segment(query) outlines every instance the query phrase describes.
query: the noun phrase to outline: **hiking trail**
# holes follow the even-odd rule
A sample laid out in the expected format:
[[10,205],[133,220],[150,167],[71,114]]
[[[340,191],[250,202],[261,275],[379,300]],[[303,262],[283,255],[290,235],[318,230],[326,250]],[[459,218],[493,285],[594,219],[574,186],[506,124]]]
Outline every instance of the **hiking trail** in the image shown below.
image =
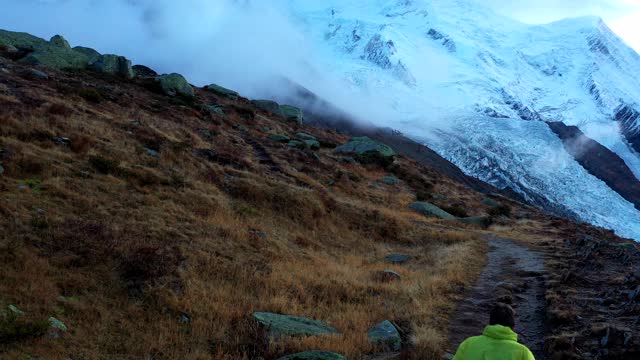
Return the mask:
[[547,332],[545,321],[545,310],[544,263],[542,255],[516,243],[511,240],[494,237],[487,237],[489,251],[487,257],[487,263],[475,285],[468,293],[467,297],[459,303],[452,317],[449,330],[449,341],[448,354],[454,354],[461,342],[468,337],[480,335],[489,320],[489,311],[493,303],[500,301],[512,305],[517,312],[515,330],[519,336],[519,342],[530,348],[537,360],[543,360],[547,358],[543,351],[544,339]]

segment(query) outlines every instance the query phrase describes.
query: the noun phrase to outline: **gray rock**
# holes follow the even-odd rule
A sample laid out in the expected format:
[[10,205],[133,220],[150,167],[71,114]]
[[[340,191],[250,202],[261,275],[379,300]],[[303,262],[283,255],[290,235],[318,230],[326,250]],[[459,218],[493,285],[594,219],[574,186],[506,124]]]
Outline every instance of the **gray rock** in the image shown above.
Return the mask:
[[86,47],[78,46],[77,46],[73,48],[73,50],[86,56],[89,64],[92,63],[98,59],[101,55],[99,52],[94,49]]
[[132,68],[133,71],[135,76],[142,77],[154,77],[158,76],[158,73],[154,70],[146,66],[142,65],[134,65]]
[[304,123],[304,115],[302,110],[296,107],[295,107],[288,105],[282,105],[280,108],[281,112],[286,120],[299,122],[297,123],[301,124]]
[[154,157],[158,157],[160,156],[160,152],[157,151],[149,148],[144,148],[145,152],[150,156]]
[[52,42],[36,37],[26,33],[13,32],[0,30],[0,44],[4,44],[5,53],[7,49],[14,50],[12,58],[24,54],[23,58],[18,59],[18,61],[25,64],[43,66],[58,69],[85,69],[89,61],[87,56],[70,48],[65,40],[61,37],[54,37]]
[[133,78],[134,74],[132,67],[132,62],[125,57],[111,54],[101,55],[93,62],[88,66],[89,69],[98,72],[108,74],[121,76],[125,78],[129,79]]
[[71,139],[70,139],[66,137],[55,137],[53,140],[55,143],[61,146],[70,146],[71,144]]
[[472,217],[460,218],[456,219],[460,222],[463,223],[470,225],[482,227],[488,227],[491,223],[491,219],[490,217],[482,216],[478,216],[476,217]]
[[287,145],[290,147],[302,149],[305,149],[307,146],[308,145],[304,142],[297,140],[291,140]]
[[210,112],[224,117],[226,115],[224,111],[222,106],[218,105],[210,105],[206,107]]
[[268,138],[273,141],[280,142],[287,142],[291,141],[290,137],[285,135],[281,135],[273,134],[268,136]]
[[397,185],[400,181],[397,177],[393,176],[389,175],[391,176],[386,176],[382,178],[377,180],[377,182],[388,185]]
[[367,137],[354,137],[347,143],[336,148],[335,152],[343,154],[349,154],[354,155],[355,159],[360,162],[365,164],[376,163],[384,166],[389,165],[393,162],[396,155],[395,151],[388,146],[379,142],[373,140]]
[[316,140],[318,139],[314,136],[307,133],[301,132],[300,132],[295,135],[295,137],[299,140],[303,140],[301,141],[310,140]]
[[179,74],[174,73],[172,74],[167,74],[156,77],[155,80],[165,94],[172,97],[178,96],[182,96],[187,98],[191,98],[195,97],[195,90],[187,81],[183,76]]
[[389,351],[400,351],[402,347],[402,339],[400,334],[397,328],[394,323],[388,320],[385,320],[374,327],[368,331],[368,338],[371,343],[377,346],[380,346],[384,348]]
[[385,262],[395,264],[404,264],[411,260],[411,256],[402,254],[392,254],[385,257]]
[[253,100],[252,103],[258,108],[271,113],[279,116],[284,117],[284,116],[280,107],[278,103],[274,101],[268,100]]
[[11,314],[14,316],[19,316],[24,315],[24,312],[18,308],[14,305],[9,305],[7,308],[10,314]]
[[287,315],[283,315],[265,312],[254,312],[252,317],[261,324],[266,327],[271,338],[277,338],[289,336],[293,337],[304,336],[318,336],[340,334],[336,329],[324,323],[307,318]]
[[336,353],[324,351],[308,351],[299,353],[279,358],[278,360],[347,360],[344,356]]
[[239,93],[236,93],[238,92],[223,87],[215,84],[213,84],[206,86],[205,89],[212,92],[217,95],[227,97],[231,99],[236,99],[239,97]]
[[22,76],[25,78],[30,79],[36,79],[45,80],[50,79],[48,75],[42,71],[35,69],[31,68],[22,72]]
[[307,147],[313,150],[319,150],[320,148],[320,143],[316,140],[305,140],[303,141]]
[[57,339],[61,337],[64,333],[68,331],[68,329],[66,325],[61,321],[54,317],[50,317],[48,320],[49,324],[49,329],[48,336],[53,339]]
[[3,166],[2,165],[1,163],[0,165],[0,175],[1,175],[3,174],[5,170]]
[[442,219],[449,220],[453,220],[457,218],[436,206],[430,203],[426,202],[413,202],[409,207],[416,212],[428,217],[436,217]]
[[59,47],[61,47],[67,49],[71,49],[71,47],[69,43],[63,36],[59,35],[56,35],[51,38],[49,42],[53,45]]

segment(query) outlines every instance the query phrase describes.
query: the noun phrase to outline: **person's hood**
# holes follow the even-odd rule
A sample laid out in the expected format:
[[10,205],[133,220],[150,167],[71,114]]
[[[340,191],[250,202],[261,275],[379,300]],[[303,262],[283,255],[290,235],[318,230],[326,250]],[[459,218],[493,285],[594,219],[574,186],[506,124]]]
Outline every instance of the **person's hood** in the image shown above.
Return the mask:
[[494,339],[501,340],[508,340],[516,342],[518,341],[518,336],[511,328],[500,325],[489,325],[484,330],[483,335]]

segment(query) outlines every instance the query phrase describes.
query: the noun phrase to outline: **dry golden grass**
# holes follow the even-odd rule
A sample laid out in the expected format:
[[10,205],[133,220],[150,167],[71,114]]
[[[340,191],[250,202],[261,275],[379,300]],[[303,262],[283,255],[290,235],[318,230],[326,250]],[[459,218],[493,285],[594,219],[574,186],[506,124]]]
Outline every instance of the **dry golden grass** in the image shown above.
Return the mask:
[[[472,282],[483,262],[484,245],[471,231],[439,228],[437,223],[406,210],[418,190],[436,184],[437,193],[447,193],[452,203],[478,204],[482,195],[467,191],[431,171],[417,172],[418,164],[402,158],[393,170],[406,180],[396,186],[369,186],[388,173],[384,169],[341,163],[328,148],[319,151],[320,161],[309,158],[309,154],[267,141],[263,127],[271,127],[271,133],[293,134],[302,130],[338,143],[346,141],[345,136],[270,119],[265,113],[248,121],[232,111],[226,119],[211,117],[196,106],[182,106],[133,84],[113,79],[95,79],[91,75],[55,73],[57,82],[34,85],[9,75],[0,81],[24,82],[23,92],[0,96],[0,159],[6,171],[0,178],[0,261],[0,305],[14,304],[35,317],[57,316],[71,328],[60,340],[40,339],[0,345],[8,359],[30,355],[50,359],[271,359],[300,350],[317,349],[333,350],[356,360],[375,350],[367,341],[366,331],[381,320],[394,320],[410,334],[409,358],[437,358],[447,339],[447,319],[462,288]],[[271,311],[322,320],[342,331],[342,336],[283,340],[270,343],[264,340],[264,331],[249,320],[252,311]],[[89,102],[72,89],[80,81],[115,87],[127,97]],[[383,263],[385,255],[398,252],[413,255],[413,261],[403,267]],[[402,274],[401,282],[379,283],[372,274],[388,268]],[[258,141],[281,171],[270,169],[246,138]],[[57,145],[52,139],[61,135],[72,139],[69,147]],[[212,160],[198,155],[198,149],[211,149],[217,156]],[[213,95],[199,92],[199,102],[214,101]],[[233,106],[251,108],[246,100],[238,100]],[[147,154],[146,147],[161,152],[157,158]],[[229,100],[215,99],[233,109]],[[216,133],[210,139],[202,130]]]

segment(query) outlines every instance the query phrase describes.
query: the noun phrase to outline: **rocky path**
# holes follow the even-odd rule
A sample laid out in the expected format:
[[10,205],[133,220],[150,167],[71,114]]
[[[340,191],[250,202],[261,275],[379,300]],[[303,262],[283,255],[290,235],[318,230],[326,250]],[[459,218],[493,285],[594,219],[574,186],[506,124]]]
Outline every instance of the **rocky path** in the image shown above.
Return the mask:
[[545,310],[544,263],[541,255],[510,240],[492,237],[488,237],[489,249],[487,264],[475,286],[470,290],[467,298],[460,303],[452,318],[450,329],[450,339],[448,353],[454,354],[459,344],[468,337],[481,334],[483,329],[488,323],[488,313],[493,303],[498,301],[511,304],[517,311],[516,330],[519,334],[519,341],[530,348],[538,360],[547,358],[543,351],[543,343],[547,330],[545,324]]

